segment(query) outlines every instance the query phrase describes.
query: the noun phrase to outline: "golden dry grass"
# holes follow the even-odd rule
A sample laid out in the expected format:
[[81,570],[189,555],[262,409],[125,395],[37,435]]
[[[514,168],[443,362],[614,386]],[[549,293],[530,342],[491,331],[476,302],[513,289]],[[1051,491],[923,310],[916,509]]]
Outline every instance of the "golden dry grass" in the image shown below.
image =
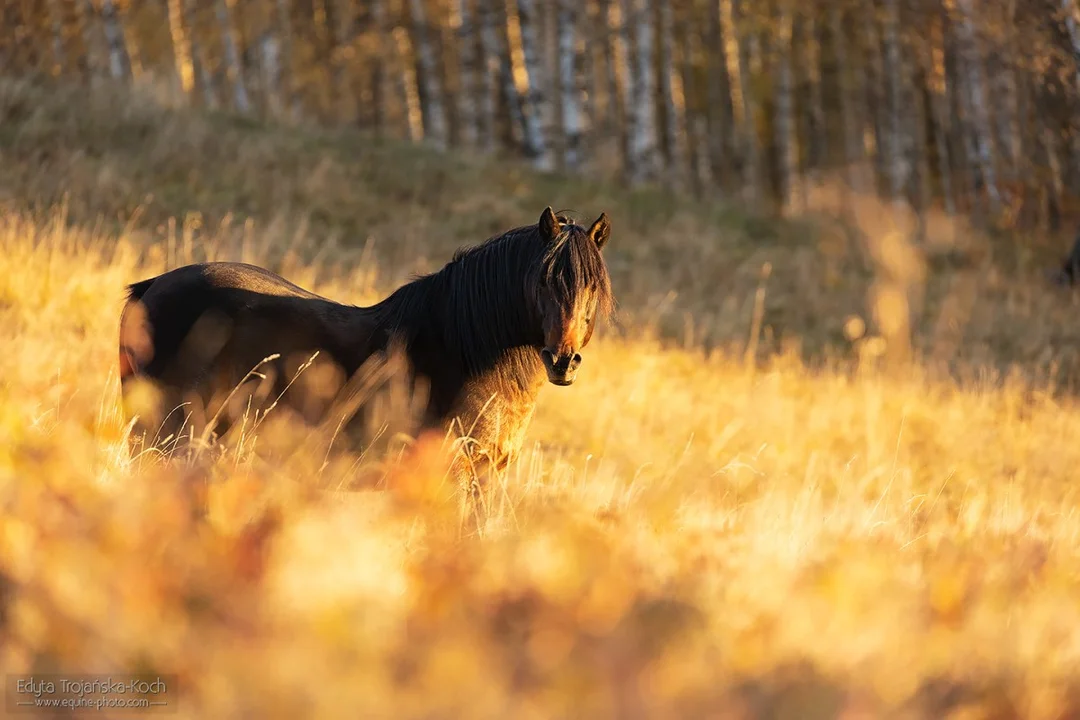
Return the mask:
[[[0,672],[176,673],[180,689],[175,718],[386,717],[1064,718],[1080,716],[1080,517],[1073,482],[1080,454],[1080,415],[1066,390],[1077,369],[1076,297],[1039,285],[1037,267],[1055,254],[1047,244],[1001,243],[934,217],[924,248],[910,247],[877,203],[845,197],[852,234],[829,222],[768,223],[710,204],[525,173],[508,166],[300,130],[281,131],[165,110],[137,97],[0,85],[0,396]],[[445,483],[436,448],[423,446],[409,463],[378,463],[379,489],[354,492],[312,489],[350,484],[353,472],[303,448],[272,465],[250,452],[207,453],[187,464],[126,455],[116,373],[116,330],[124,284],[178,264],[207,258],[251,260],[342,302],[370,303],[413,271],[434,268],[457,246],[534,217],[545,204],[612,214],[616,228],[609,252],[622,326],[593,340],[576,386],[544,389],[524,457],[486,491],[491,512],[481,523],[460,513],[458,491]]]
[[[1067,717],[1080,712],[1080,525],[1074,479],[1080,456],[1080,416],[1028,383],[995,381],[966,388],[930,378],[913,366],[892,372],[809,370],[791,354],[754,369],[735,359],[609,335],[596,341],[575,387],[545,389],[525,458],[488,491],[493,511],[481,527],[462,517],[435,461],[392,468],[377,492],[310,491],[317,457],[270,467],[237,453],[186,464],[127,458],[117,399],[115,328],[123,284],[164,267],[167,247],[69,228],[59,215],[52,222],[8,213],[0,218],[0,614],[0,662],[7,673],[148,671],[179,674],[178,717]],[[370,302],[375,293],[363,267],[316,275],[296,267],[289,276],[345,301]],[[237,257],[241,252],[224,241],[200,247],[201,255]]]

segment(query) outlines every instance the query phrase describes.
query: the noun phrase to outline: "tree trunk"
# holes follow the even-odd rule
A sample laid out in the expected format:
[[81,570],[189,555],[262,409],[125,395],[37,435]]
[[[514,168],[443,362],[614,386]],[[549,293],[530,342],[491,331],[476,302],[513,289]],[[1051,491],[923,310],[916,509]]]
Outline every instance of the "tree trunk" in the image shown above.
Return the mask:
[[120,18],[113,0],[102,0],[101,19],[108,49],[110,74],[116,80],[130,80],[132,76],[130,57],[127,50]]
[[236,0],[216,0],[215,9],[223,44],[226,72],[232,86],[234,108],[241,113],[247,114],[250,110],[250,102],[244,79],[244,73],[240,59],[239,46],[236,28],[233,22],[232,13],[232,5]]
[[267,106],[270,116],[276,119],[282,115],[283,108],[281,90],[281,82],[280,43],[275,35],[271,32],[264,32],[259,41],[260,57],[260,64],[262,71],[262,82],[264,87]]
[[648,0],[627,0],[626,11],[628,26],[633,29],[635,43],[632,82],[632,100],[630,109],[629,152],[631,161],[628,170],[628,181],[633,185],[657,179],[659,166],[655,114],[656,87],[652,61],[653,41],[653,28],[648,11]]
[[435,55],[428,30],[428,23],[423,0],[408,0],[408,4],[412,23],[417,67],[417,90],[419,94],[421,113],[423,119],[425,140],[438,149],[446,149],[448,140],[448,127],[443,102],[442,89],[435,60]]
[[396,85],[405,125],[407,138],[415,144],[424,140],[426,131],[419,89],[419,81],[416,75],[415,55],[408,32],[399,25],[393,28],[394,50],[393,56],[397,66]]
[[577,14],[579,10],[580,0],[560,0],[558,10],[558,44],[559,78],[562,94],[562,118],[564,150],[563,163],[567,169],[577,169],[581,162],[582,114],[583,91],[582,58],[583,50],[577,36]]
[[194,91],[194,84],[195,78],[193,60],[193,55],[189,38],[189,29],[186,25],[185,18],[185,0],[168,0],[167,4],[169,25],[172,42],[175,67],[183,93],[190,99]]
[[540,49],[534,0],[517,0],[517,8],[521,47],[527,78],[527,87],[523,99],[524,134],[527,154],[538,169],[546,171],[554,170],[554,160],[543,127],[543,114],[547,100],[545,91],[550,85],[546,80]]

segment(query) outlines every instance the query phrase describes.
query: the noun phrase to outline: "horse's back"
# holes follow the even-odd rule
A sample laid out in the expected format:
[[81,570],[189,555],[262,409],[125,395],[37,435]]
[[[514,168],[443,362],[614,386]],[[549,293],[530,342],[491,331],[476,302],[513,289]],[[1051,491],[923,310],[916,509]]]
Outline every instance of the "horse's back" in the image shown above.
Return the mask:
[[129,285],[129,299],[142,299],[151,292],[159,296],[164,292],[178,292],[191,293],[216,290],[237,290],[266,295],[325,300],[326,299],[291,282],[267,269],[246,263],[232,262],[212,262],[186,265],[166,272],[154,277]]
[[[163,394],[163,403],[171,407],[195,397],[206,406],[257,368],[267,379],[267,390],[282,391],[284,382],[318,350],[321,364],[328,361],[338,374],[350,369],[352,349],[346,330],[353,329],[351,309],[305,290],[267,270],[242,263],[211,263],[185,266],[130,285],[120,324],[120,368],[122,385],[136,387],[135,378],[152,383]],[[275,354],[279,358],[268,365],[262,362]]]

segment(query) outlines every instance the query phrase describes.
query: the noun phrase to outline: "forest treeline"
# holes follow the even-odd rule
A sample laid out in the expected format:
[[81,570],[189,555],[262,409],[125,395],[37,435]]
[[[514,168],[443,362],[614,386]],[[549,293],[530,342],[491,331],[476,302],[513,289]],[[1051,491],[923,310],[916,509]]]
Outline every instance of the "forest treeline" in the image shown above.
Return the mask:
[[1025,227],[1053,228],[1073,222],[1080,179],[1080,11],[1075,0],[333,0],[0,0],[0,73],[18,77],[40,75],[165,83],[189,104],[296,122],[346,125],[431,145],[522,157],[542,171],[616,173],[630,185],[656,183],[702,196],[729,199],[767,211],[799,211],[823,182],[874,194],[921,211],[932,208]]

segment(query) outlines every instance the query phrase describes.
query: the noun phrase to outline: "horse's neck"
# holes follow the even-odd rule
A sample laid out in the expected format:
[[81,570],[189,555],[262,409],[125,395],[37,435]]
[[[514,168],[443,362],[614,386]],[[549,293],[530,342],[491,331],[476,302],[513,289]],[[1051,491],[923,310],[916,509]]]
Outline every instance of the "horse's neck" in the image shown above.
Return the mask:
[[382,319],[381,325],[393,328],[418,347],[439,348],[445,353],[439,362],[458,362],[464,379],[488,376],[493,372],[520,377],[522,383],[528,384],[542,369],[536,346],[538,339],[530,336],[530,331],[536,324],[525,301],[523,285],[501,278],[505,285],[486,280],[501,271],[488,259],[474,257],[459,261],[437,273],[419,279],[401,288],[373,309]]

